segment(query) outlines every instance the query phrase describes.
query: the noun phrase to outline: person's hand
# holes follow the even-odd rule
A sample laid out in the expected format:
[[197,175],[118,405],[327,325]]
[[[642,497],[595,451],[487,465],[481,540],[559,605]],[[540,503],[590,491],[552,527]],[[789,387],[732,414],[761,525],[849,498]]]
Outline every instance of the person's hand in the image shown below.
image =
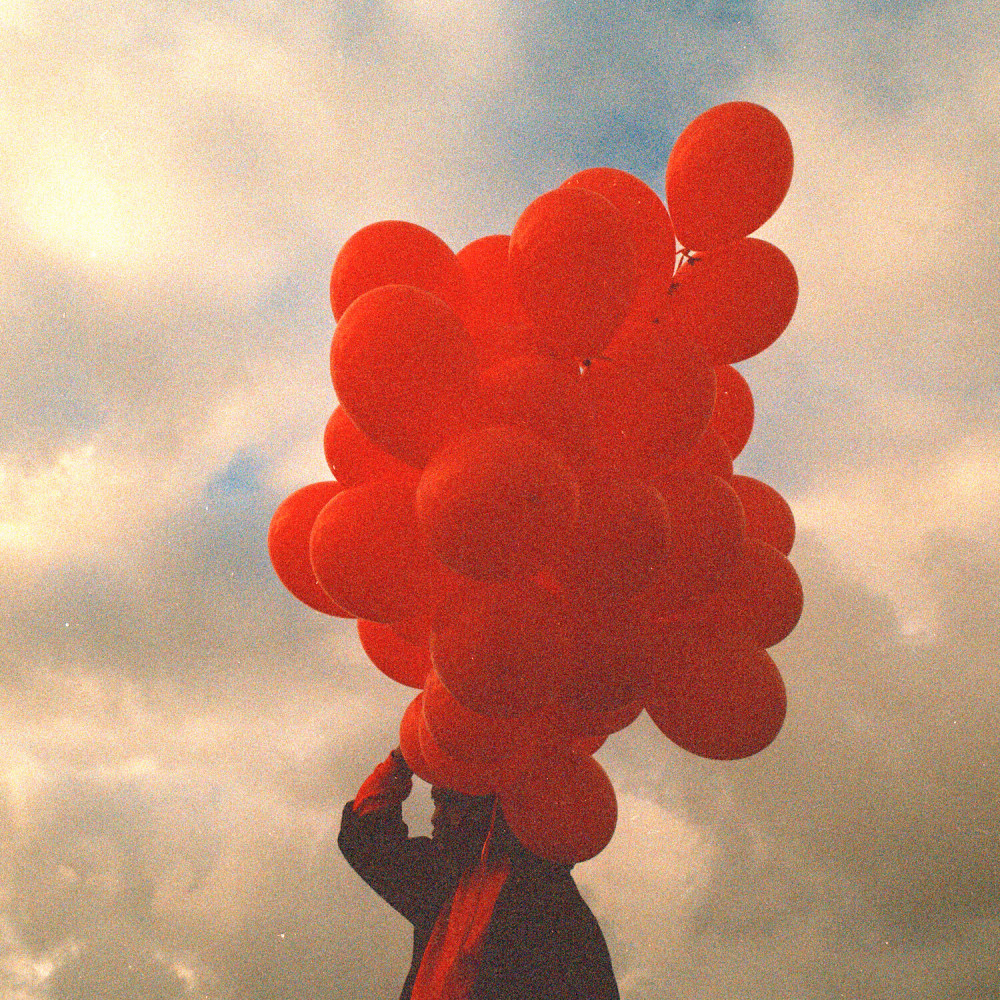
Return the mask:
[[413,772],[407,763],[400,747],[398,746],[392,750],[390,755],[394,760],[399,771],[406,774],[408,776],[412,776]]
[[354,801],[354,810],[356,814],[361,815],[398,806],[405,800],[412,790],[412,772],[398,748],[380,763],[362,785]]

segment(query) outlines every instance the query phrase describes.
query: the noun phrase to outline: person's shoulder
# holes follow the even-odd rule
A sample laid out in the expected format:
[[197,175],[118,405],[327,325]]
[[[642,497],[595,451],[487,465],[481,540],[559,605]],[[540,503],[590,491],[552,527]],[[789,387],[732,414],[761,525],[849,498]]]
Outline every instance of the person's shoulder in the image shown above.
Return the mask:
[[572,866],[544,859],[524,851],[520,856],[516,855],[512,856],[512,876],[519,880],[556,891],[576,891],[576,883],[572,873]]

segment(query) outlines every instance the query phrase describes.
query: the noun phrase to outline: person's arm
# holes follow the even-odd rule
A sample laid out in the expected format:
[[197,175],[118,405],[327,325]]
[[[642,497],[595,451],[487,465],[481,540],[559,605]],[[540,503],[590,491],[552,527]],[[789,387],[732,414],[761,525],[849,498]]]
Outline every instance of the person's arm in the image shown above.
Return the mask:
[[402,818],[402,804],[412,788],[412,773],[397,747],[362,785],[354,799],[344,806],[338,844],[346,860],[369,886],[415,926],[423,926],[434,920],[448,889],[447,873],[429,839],[425,837],[408,838],[408,829]]
[[400,749],[396,748],[390,754],[363,783],[351,804],[355,814],[361,816],[368,815],[375,812],[384,812],[399,816],[402,822],[401,809],[402,803],[409,795],[412,789],[412,772],[405,760]]

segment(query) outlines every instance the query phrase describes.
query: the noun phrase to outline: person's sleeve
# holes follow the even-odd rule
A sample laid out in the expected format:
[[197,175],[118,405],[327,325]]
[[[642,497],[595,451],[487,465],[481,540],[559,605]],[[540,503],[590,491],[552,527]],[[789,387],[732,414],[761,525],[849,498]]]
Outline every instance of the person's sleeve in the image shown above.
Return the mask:
[[353,810],[358,815],[399,810],[401,819],[401,804],[409,795],[412,789],[412,772],[399,751],[395,749],[373,772],[362,785],[353,801]]
[[409,792],[410,783],[409,770],[389,756],[364,783],[355,799],[345,805],[342,813],[338,845],[344,857],[361,878],[394,909],[416,926],[424,926],[434,920],[448,889],[447,873],[428,837],[410,838],[402,814],[401,804]]

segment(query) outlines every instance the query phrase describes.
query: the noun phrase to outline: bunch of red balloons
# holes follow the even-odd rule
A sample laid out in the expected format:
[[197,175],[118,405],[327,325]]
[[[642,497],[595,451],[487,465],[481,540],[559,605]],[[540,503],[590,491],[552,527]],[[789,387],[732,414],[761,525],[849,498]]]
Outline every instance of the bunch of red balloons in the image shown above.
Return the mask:
[[559,862],[577,862],[598,854],[613,834],[617,811],[613,787],[592,752],[645,710],[667,738],[694,754],[723,761],[753,755],[776,738],[787,708],[783,682],[767,649],[787,636],[802,613],[802,589],[788,557],[796,529],[788,504],[766,484],[732,471],[754,423],[752,393],[734,365],[768,347],[788,325],[797,301],[796,272],[780,249],[749,235],[775,212],[790,185],[793,152],[782,122],[759,105],[738,102],[711,108],[686,127],[668,158],[665,202],[640,179],[611,168],[586,169],[530,203],[508,235],[487,236],[454,253],[434,233],[412,223],[386,220],[360,229],[344,244],[333,267],[329,293],[336,321],[330,364],[338,405],[326,426],[323,448],[334,479],[298,489],[275,512],[267,539],[276,573],[297,598],[327,614],[357,618],[361,643],[376,667],[396,681],[420,689],[400,723],[401,748],[414,771],[428,781],[474,794],[497,793],[511,829],[530,850]]

